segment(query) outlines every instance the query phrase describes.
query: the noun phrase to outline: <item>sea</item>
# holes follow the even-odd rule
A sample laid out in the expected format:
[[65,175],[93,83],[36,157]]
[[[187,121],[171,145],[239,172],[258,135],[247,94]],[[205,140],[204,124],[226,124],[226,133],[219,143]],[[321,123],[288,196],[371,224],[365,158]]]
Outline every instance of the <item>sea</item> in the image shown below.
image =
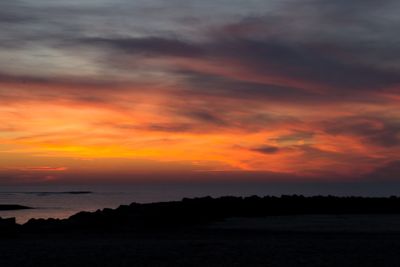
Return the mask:
[[266,194],[264,190],[257,190],[257,187],[251,188],[244,188],[238,185],[234,186],[195,184],[176,184],[169,184],[101,185],[53,185],[31,186],[0,186],[0,204],[12,204],[32,207],[32,209],[0,211],[0,218],[6,218],[15,217],[17,222],[22,224],[33,218],[56,218],[63,219],[81,211],[94,211],[105,208],[116,208],[121,205],[128,205],[134,202],[139,203],[147,203],[169,201],[178,201],[185,197],[189,198],[209,196],[216,197],[227,195],[242,196]]
[[0,211],[0,218],[6,218],[15,217],[17,222],[22,224],[33,218],[56,218],[63,219],[81,211],[94,211],[105,208],[116,208],[121,205],[127,205],[133,203],[147,203],[169,201],[177,201],[183,198],[189,198],[209,196],[213,197],[226,196],[247,196],[256,195],[261,196],[270,195],[274,196],[298,194],[306,195],[371,196],[379,196],[400,195],[400,185],[384,184],[334,183],[241,183],[234,182],[230,183],[225,183],[164,183],[109,185],[53,185],[15,186],[0,186],[0,204],[13,204],[31,207],[33,209]]

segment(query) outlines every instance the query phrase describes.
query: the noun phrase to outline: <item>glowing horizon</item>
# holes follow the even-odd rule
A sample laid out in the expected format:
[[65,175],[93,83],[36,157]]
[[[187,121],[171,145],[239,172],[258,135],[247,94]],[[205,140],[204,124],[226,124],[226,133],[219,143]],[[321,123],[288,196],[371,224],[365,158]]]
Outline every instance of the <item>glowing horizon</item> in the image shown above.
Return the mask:
[[[400,168],[400,62],[397,58],[396,36],[393,29],[400,25],[397,15],[400,5],[392,1],[380,9],[386,17],[386,24],[377,17],[375,3],[357,4],[330,3],[327,7],[327,1],[312,1],[299,6],[298,2],[260,1],[188,1],[183,5],[177,0],[166,3],[162,1],[91,1],[56,3],[41,0],[34,3],[26,1],[7,1],[0,3],[0,24],[5,30],[0,51],[0,183],[49,182],[87,175],[104,179],[108,175],[135,180],[138,175],[175,176],[193,174],[194,179],[214,173],[240,173],[233,179],[247,179],[246,173],[264,173],[264,180],[286,178],[323,180],[331,176],[337,179],[397,179]],[[338,12],[349,6],[355,10],[346,29],[336,18]]]

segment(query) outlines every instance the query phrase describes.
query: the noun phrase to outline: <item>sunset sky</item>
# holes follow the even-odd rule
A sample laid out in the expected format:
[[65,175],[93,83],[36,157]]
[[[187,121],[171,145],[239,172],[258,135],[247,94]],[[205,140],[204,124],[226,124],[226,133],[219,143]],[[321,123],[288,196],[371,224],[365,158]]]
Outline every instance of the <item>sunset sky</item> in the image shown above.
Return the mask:
[[0,184],[66,181],[204,179],[267,180],[353,180],[360,181],[400,179],[400,1],[346,0],[77,0],[62,1],[41,0],[0,0]]

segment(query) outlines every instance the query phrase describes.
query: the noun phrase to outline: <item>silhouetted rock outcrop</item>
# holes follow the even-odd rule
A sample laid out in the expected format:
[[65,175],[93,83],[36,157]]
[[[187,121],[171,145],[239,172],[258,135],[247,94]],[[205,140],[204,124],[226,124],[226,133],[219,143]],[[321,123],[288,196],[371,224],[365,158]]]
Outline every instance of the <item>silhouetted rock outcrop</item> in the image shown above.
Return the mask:
[[14,218],[1,218],[0,216],[0,235],[3,236],[7,236],[15,234],[20,225],[16,224],[16,219]]
[[105,209],[92,212],[80,212],[66,219],[32,219],[22,226],[23,231],[31,232],[62,231],[96,231],[100,230],[115,231],[129,231],[158,230],[180,228],[220,220],[231,217],[258,217],[280,215],[323,214],[400,214],[400,197],[380,198],[345,197],[323,196],[306,197],[297,195],[289,196],[284,196],[278,197],[268,196],[264,197],[253,196],[249,197],[233,197],[229,196],[217,198],[207,197],[190,199],[186,198],[180,201],[143,204],[133,203],[129,205],[123,205],[115,209]]

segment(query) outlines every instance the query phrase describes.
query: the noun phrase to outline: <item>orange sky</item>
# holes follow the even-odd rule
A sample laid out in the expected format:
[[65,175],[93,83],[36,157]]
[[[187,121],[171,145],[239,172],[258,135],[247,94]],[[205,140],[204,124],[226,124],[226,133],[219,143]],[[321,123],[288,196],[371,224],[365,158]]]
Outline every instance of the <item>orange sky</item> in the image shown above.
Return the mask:
[[[34,93],[38,86],[25,86],[21,90],[16,83],[9,86],[22,94],[29,95],[29,99],[10,100],[0,107],[1,120],[0,170],[5,173],[13,173],[13,179],[22,179],[31,176],[33,180],[44,180],[61,178],[67,173],[86,173],[99,174],[104,173],[133,174],[170,172],[175,173],[227,171],[272,172],[314,177],[329,173],[341,176],[357,176],[369,173],[375,169],[392,161],[400,152],[398,147],[380,145],[355,132],[340,132],[331,121],[338,121],[345,128],[359,125],[371,131],[380,131],[387,127],[379,118],[398,116],[397,101],[387,100],[384,106],[372,103],[296,104],[275,103],[264,99],[226,99],[221,105],[219,96],[202,99],[191,96],[182,97],[167,88],[161,92],[159,88],[151,93],[144,93],[140,90],[127,88],[117,90],[107,102],[91,103],[90,101],[52,97],[51,101],[42,99]],[[64,94],[71,93],[68,87],[59,88],[50,86],[47,90],[55,90]],[[186,114],[179,111],[192,108],[196,111]],[[85,92],[85,88],[80,88],[80,92]]]
[[[368,26],[384,27],[372,15],[375,8],[367,6],[363,13],[354,13],[361,19],[345,29],[334,19],[334,10],[342,8],[338,2],[328,8],[315,4],[316,13],[311,17],[307,8],[294,12],[291,4],[261,3],[257,1],[227,5],[226,1],[212,3],[208,1],[197,5],[190,1],[185,5],[167,9],[161,13],[154,11],[164,7],[165,3],[133,3],[124,7],[138,15],[132,16],[120,9],[121,4],[105,1],[120,11],[109,15],[99,1],[84,1],[77,6],[68,3],[51,5],[40,0],[37,5],[16,9],[10,4],[0,4],[0,9],[17,19],[3,23],[0,13],[0,27],[7,23],[0,55],[0,183],[8,183],[77,180],[86,175],[95,179],[140,179],[146,175],[165,177],[199,177],[217,173],[265,173],[263,180],[275,179],[275,174],[295,179],[396,179],[400,166],[400,61],[386,53],[397,54],[389,36]],[[393,12],[389,8],[386,12],[388,22],[397,26]],[[77,7],[81,14],[67,13]],[[29,13],[30,23],[18,18],[26,17]]]

